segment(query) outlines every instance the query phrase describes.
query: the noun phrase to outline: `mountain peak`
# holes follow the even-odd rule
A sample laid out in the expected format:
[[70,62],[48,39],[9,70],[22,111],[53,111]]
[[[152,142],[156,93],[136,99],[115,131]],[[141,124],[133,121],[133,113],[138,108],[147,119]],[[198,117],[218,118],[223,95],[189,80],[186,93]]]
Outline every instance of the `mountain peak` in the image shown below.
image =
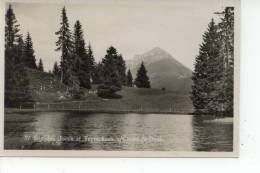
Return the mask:
[[166,51],[159,47],[155,47],[149,51],[153,51],[160,52],[158,51],[166,52]]
[[154,47],[154,48],[148,51],[143,54],[135,55],[133,59],[131,61],[135,62],[136,61],[143,61],[145,64],[150,63],[164,59],[174,59],[168,52],[163,49],[159,47]]
[[171,56],[168,52],[163,49],[159,47],[156,47],[147,52],[145,53],[148,57],[150,55],[151,56],[158,55],[162,57],[167,58],[171,57]]
[[140,66],[141,62],[144,62],[145,67],[146,67],[151,84],[153,88],[166,88],[169,90],[177,91],[183,93],[188,93],[190,92],[191,80],[191,71],[186,67],[179,62],[169,53],[163,49],[159,47],[155,47],[144,54],[140,54],[135,56],[130,60],[126,62],[127,66],[131,69],[132,74],[135,76],[137,71]]

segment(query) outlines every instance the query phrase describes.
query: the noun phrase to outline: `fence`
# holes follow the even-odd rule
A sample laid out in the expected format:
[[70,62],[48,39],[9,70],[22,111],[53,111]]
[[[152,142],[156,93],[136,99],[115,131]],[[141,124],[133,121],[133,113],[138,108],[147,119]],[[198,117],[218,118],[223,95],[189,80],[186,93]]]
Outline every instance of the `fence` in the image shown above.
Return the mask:
[[72,101],[68,102],[46,103],[40,103],[22,104],[18,107],[18,111],[24,111],[28,110],[36,112],[37,111],[71,111],[82,111],[103,112],[126,112],[151,113],[190,113],[193,111],[192,108],[187,108],[187,105],[169,104],[165,105],[167,104],[160,105],[159,103],[155,105],[148,104],[144,103],[143,104],[133,103],[123,103],[120,101],[111,102],[109,101]]

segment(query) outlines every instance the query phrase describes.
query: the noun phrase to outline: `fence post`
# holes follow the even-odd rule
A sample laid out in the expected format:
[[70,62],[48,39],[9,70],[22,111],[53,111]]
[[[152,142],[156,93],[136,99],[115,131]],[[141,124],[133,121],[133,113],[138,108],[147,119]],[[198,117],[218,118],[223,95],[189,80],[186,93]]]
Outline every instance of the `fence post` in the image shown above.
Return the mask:
[[19,109],[21,112],[21,106],[20,104]]
[[78,108],[80,111],[80,102]]
[[34,103],[34,105],[34,113],[36,108],[35,105]]
[[50,104],[48,102],[48,110],[50,110]]

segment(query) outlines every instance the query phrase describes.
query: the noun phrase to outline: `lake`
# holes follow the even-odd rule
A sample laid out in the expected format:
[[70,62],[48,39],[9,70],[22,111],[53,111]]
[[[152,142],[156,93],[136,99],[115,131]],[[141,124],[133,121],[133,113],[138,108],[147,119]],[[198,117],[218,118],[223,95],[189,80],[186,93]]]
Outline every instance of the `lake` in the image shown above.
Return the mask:
[[104,150],[108,151],[115,150],[142,151],[233,151],[233,122],[232,118],[226,118],[214,120],[207,120],[191,115],[155,114],[134,114],[136,113],[127,114],[87,113],[83,112],[37,112],[35,113],[9,113],[5,115],[4,145],[5,149],[31,149],[82,150]]

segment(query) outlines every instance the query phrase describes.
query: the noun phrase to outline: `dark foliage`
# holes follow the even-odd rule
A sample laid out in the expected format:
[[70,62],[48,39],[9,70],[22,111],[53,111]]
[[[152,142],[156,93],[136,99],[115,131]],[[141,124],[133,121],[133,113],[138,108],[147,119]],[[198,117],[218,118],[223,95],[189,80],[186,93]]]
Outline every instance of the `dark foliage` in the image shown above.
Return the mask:
[[95,65],[96,65],[94,56],[92,48],[90,44],[90,42],[87,48],[87,53],[89,65],[89,69],[91,73],[91,77],[94,78],[92,77],[95,69]]
[[139,88],[151,88],[150,81],[149,82],[149,77],[147,75],[147,71],[145,67],[143,62],[142,62],[140,67],[137,72],[136,78],[134,84]]
[[23,41],[22,36],[18,34],[19,30],[16,18],[10,4],[6,14],[5,39],[5,107],[16,107],[23,103],[28,102],[32,102],[29,85],[28,76],[26,69],[23,62],[24,49],[24,45]]
[[215,91],[214,93],[215,82],[217,81],[216,76],[217,75],[216,70],[218,70],[215,63],[219,62],[218,61],[220,45],[219,42],[219,36],[217,30],[217,26],[216,26],[214,21],[212,20],[209,25],[208,27],[208,31],[203,35],[203,42],[200,48],[200,54],[196,58],[195,70],[194,70],[192,78],[194,84],[192,87],[192,98],[193,104],[198,114],[199,113],[205,113],[210,111],[209,105],[211,101],[212,97],[214,97]]
[[75,75],[78,76],[79,83],[80,87],[86,88],[89,89],[91,88],[91,80],[90,82],[91,74],[91,69],[90,60],[87,53],[85,46],[85,43],[83,34],[82,27],[79,21],[76,21],[75,25],[74,26],[74,33],[73,37],[74,45],[74,68],[73,70]]
[[126,86],[131,87],[133,87],[133,79],[132,74],[130,70],[130,68],[127,73],[126,82]]
[[16,42],[20,35],[18,34],[20,30],[19,28],[19,24],[17,24],[17,21],[15,15],[11,6],[10,4],[9,6],[6,13],[5,18],[5,24],[6,22],[5,29],[5,47],[6,49],[13,48]]
[[38,69],[39,71],[44,72],[44,69],[42,59],[39,60]]
[[212,20],[209,25],[207,30],[203,36],[203,42],[200,48],[199,54],[196,58],[195,70],[194,70],[192,78],[193,79],[192,94],[192,99],[195,110],[195,113],[202,114],[211,114],[223,116],[233,116],[233,71],[234,51],[233,53],[234,45],[234,7],[227,7],[223,13],[217,13],[224,16],[221,21],[217,26],[213,20]]
[[122,96],[115,93],[120,90],[120,88],[113,85],[112,86],[110,85],[101,84],[103,85],[99,85],[97,89],[98,91],[98,96],[104,98],[111,99],[115,99],[122,98]]
[[58,37],[58,41],[56,43],[57,48],[56,51],[61,51],[61,59],[60,68],[61,78],[61,82],[68,86],[72,87],[72,86],[74,82],[73,80],[75,79],[72,74],[73,68],[72,66],[74,57],[72,54],[73,50],[73,45],[71,32],[70,32],[68,19],[66,14],[66,10],[65,7],[63,7],[61,17],[60,29],[55,33]]
[[36,61],[34,53],[33,45],[32,40],[30,34],[31,33],[27,33],[27,34],[24,45],[24,49],[23,62],[26,67],[34,69],[37,69]]
[[93,70],[92,76],[93,84],[101,84],[103,80],[103,70],[102,72],[103,68],[102,63],[97,63],[99,64],[95,64]]
[[123,76],[125,76],[125,74],[121,74],[123,71],[124,61],[121,55],[118,55],[117,50],[113,47],[112,46],[107,50],[107,54],[105,56],[102,60],[102,73],[103,79],[102,79],[104,84],[111,86],[113,85],[119,88],[121,88],[123,83],[124,83],[125,79],[123,79]]
[[58,62],[55,62],[53,68],[52,74],[56,77],[60,78],[60,69],[57,63]]
[[[22,65],[17,65],[11,75],[12,77],[8,79],[7,80],[7,84],[6,88],[5,93],[5,106],[8,107],[18,107],[18,106],[27,102],[33,102],[30,91],[29,84],[28,75],[26,70],[24,66]],[[12,85],[8,85],[8,84],[10,84]]]

